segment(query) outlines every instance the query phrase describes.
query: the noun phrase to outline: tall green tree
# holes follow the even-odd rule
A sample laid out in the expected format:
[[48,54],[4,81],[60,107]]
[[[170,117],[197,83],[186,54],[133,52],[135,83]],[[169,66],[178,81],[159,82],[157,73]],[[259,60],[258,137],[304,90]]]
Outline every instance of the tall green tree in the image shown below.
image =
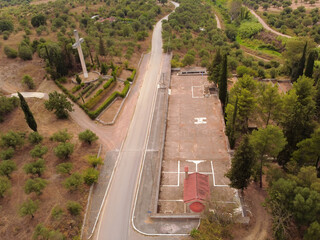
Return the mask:
[[272,86],[271,84],[267,84],[261,83],[263,84],[260,84],[258,89],[257,104],[257,111],[259,115],[262,120],[262,125],[269,125],[271,121],[278,124],[281,118],[282,110],[283,108],[282,99],[279,93],[277,85]]
[[45,101],[45,108],[50,111],[56,110],[54,112],[59,119],[67,118],[69,114],[68,112],[70,112],[74,110],[72,108],[73,104],[68,101],[66,96],[55,91],[51,93],[49,93],[49,100]]
[[294,67],[292,71],[291,79],[294,83],[300,76],[302,76],[304,71],[306,58],[307,47],[308,43],[306,42],[303,50],[302,55],[299,61],[295,67]]
[[283,116],[280,123],[288,143],[278,157],[278,161],[280,165],[284,166],[290,159],[292,154],[297,148],[297,144],[304,139],[309,138],[314,129],[315,125],[313,120],[315,116],[315,112],[316,108],[315,103],[315,87],[313,86],[314,82],[312,79],[302,76],[293,84],[293,88],[284,97],[283,101],[285,108],[283,112]]
[[211,81],[212,81],[217,84],[220,78],[221,71],[222,57],[221,52],[219,47],[216,52],[214,58],[211,64],[208,69],[209,75],[208,80]]
[[248,75],[244,75],[244,77],[238,79],[236,83],[230,91],[228,103],[225,111],[226,113],[226,132],[231,144],[234,143],[239,138],[241,134],[246,134],[248,131],[248,124],[249,120],[253,115],[255,111],[256,105],[256,101],[257,83],[252,77]]
[[26,121],[28,125],[33,131],[37,132],[37,124],[31,111],[27,103],[22,95],[18,92],[18,97],[19,95],[21,109],[23,110],[25,117]]
[[283,149],[287,142],[282,131],[278,126],[269,125],[265,128],[261,128],[252,132],[252,134],[250,137],[250,141],[256,153],[257,159],[260,163],[259,170],[260,168],[260,188],[262,188],[262,180],[263,170],[262,172],[263,164],[269,156],[270,157],[276,158],[281,150]]
[[314,65],[316,58],[317,60],[318,55],[316,50],[312,50],[309,54],[307,61],[305,72],[305,76],[311,78],[312,78],[313,74]]
[[227,56],[227,54],[225,54],[223,58],[223,60],[221,69],[221,73],[220,78],[218,83],[219,85],[219,98],[222,104],[223,110],[224,110],[227,103],[228,89],[227,90],[228,73]]
[[101,56],[105,56],[106,54],[104,43],[103,39],[100,35],[99,42],[99,55]]
[[227,172],[226,176],[230,179],[230,186],[234,188],[243,190],[247,187],[250,181],[250,178],[252,174],[252,169],[255,163],[255,153],[253,147],[249,141],[249,136],[245,135],[241,143],[237,149],[233,158],[232,157],[232,162],[231,169]]

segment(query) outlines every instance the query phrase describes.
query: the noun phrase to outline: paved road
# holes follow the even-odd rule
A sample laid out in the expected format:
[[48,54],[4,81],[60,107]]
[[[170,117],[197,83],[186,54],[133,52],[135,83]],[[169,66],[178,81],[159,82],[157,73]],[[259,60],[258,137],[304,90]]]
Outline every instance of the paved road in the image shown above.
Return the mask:
[[291,36],[287,35],[281,33],[276,31],[267,25],[264,21],[254,10],[250,9],[249,9],[251,13],[255,16],[265,29],[272,32],[277,35],[280,36],[288,38],[292,38]]
[[145,151],[147,137],[151,121],[158,82],[160,77],[160,71],[163,58],[162,51],[161,20],[159,21],[154,28],[150,61],[140,93],[135,112],[125,141],[119,157],[112,182],[97,230],[97,240],[127,240],[131,229],[130,219],[133,205],[133,199],[136,187],[137,180],[142,158]]

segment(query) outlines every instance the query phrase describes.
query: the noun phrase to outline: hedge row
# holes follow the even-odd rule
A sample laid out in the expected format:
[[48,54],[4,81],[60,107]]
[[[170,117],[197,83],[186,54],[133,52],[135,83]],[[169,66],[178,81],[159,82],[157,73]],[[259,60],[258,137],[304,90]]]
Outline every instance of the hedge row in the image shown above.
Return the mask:
[[82,90],[80,94],[82,96],[88,92],[94,85],[95,84],[90,83],[87,87]]
[[84,83],[81,83],[81,84],[74,86],[71,91],[73,93],[77,92],[78,90],[84,86]]
[[104,89],[107,89],[114,80],[114,78],[110,78],[103,86]]
[[55,82],[60,89],[75,103],[77,103],[77,101],[78,101],[80,97],[76,97],[67,90],[59,81],[60,80],[55,80]]
[[127,78],[127,82],[128,81],[132,82],[134,79],[136,72],[136,70],[134,69],[130,77]]
[[115,85],[115,81],[112,80],[114,79],[111,79],[106,83],[110,82],[107,87],[103,86],[103,89],[99,89],[95,95],[85,104],[85,108],[86,107],[89,109],[93,108],[102,98],[109,90],[109,87],[113,87],[111,86]]
[[94,87],[89,90],[91,91],[87,91],[89,92],[85,95],[85,98],[89,97],[92,93],[93,92],[103,83],[104,79],[102,78],[100,78],[98,82],[94,85]]
[[[117,91],[112,93],[95,111],[88,111],[88,109],[87,110],[88,112],[86,113],[93,119],[94,119],[101,114],[101,112],[109,106],[115,99],[117,97],[125,98],[128,92],[130,87],[130,83],[127,81],[126,80],[125,85],[121,93]],[[83,109],[86,111],[84,108]]]

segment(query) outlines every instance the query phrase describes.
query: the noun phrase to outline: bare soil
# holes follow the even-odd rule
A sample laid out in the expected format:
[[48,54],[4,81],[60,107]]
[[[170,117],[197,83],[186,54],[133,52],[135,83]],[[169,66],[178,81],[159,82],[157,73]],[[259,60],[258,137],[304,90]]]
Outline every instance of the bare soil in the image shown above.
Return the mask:
[[112,104],[99,118],[101,120],[106,123],[108,123],[112,122],[121,105],[124,100],[125,99],[119,98],[117,98]]
[[[46,226],[59,230],[63,233],[70,239],[74,236],[78,235],[84,213],[77,217],[70,216],[66,209],[66,203],[70,200],[80,202],[84,210],[85,208],[89,187],[84,185],[80,190],[72,193],[66,190],[62,183],[67,176],[62,176],[56,173],[56,166],[60,163],[65,161],[59,160],[54,154],[53,149],[58,143],[49,140],[50,135],[58,130],[67,129],[69,133],[74,134],[71,142],[75,144],[74,154],[66,161],[73,163],[74,168],[71,172],[80,172],[89,167],[85,156],[89,154],[97,154],[98,150],[99,144],[95,143],[91,146],[79,143],[77,135],[82,129],[71,120],[57,120],[54,114],[47,111],[44,107],[44,100],[34,99],[26,99],[38,124],[38,132],[45,137],[42,144],[48,147],[48,153],[43,157],[46,161],[46,169],[42,177],[49,182],[42,195],[37,196],[33,193],[28,196],[24,191],[24,185],[26,180],[30,178],[23,170],[24,165],[33,161],[28,152],[34,147],[26,140],[24,146],[16,150],[12,160],[17,164],[17,170],[13,172],[11,181],[12,187],[8,195],[0,200],[1,211],[0,218],[0,234],[2,239],[31,239],[35,227],[38,223],[42,223]],[[6,119],[4,123],[0,124],[0,133],[4,133],[10,130],[19,131],[27,133],[31,132],[25,121],[23,113],[20,108],[16,108]],[[29,198],[35,200],[39,200],[39,208],[35,215],[34,220],[30,217],[20,217],[18,211],[20,205]],[[61,206],[64,210],[64,216],[59,220],[54,220],[50,217],[53,206]]]
[[254,183],[251,183],[248,188],[244,191],[245,201],[248,206],[251,213],[250,219],[250,223],[247,227],[243,227],[235,226],[233,230],[233,235],[235,240],[262,240],[273,239],[272,232],[272,219],[270,215],[267,211],[262,205],[264,202],[267,195],[265,189],[260,189],[258,184]]
[[129,71],[124,69],[124,71],[123,69],[119,78],[126,80],[126,79],[132,75],[132,71]]
[[[300,1],[299,0],[296,4],[295,1],[296,0],[292,0],[292,4],[291,4],[290,8],[295,9],[296,9],[301,6],[304,6],[307,10],[315,8],[319,8],[320,6],[320,2],[318,1],[314,4],[311,5],[311,4]],[[271,11],[275,12],[279,12],[283,10],[283,9],[281,6],[280,8],[274,7],[272,5],[268,8],[267,12],[271,12]],[[259,7],[259,11],[263,12],[265,10],[261,7]]]

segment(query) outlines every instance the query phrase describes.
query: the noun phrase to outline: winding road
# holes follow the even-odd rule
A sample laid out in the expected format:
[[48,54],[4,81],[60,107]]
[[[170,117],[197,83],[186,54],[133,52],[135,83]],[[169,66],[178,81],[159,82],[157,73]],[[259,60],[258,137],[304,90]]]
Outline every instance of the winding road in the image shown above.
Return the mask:
[[[134,196],[137,185],[137,181],[143,155],[146,149],[146,145],[151,123],[157,89],[157,85],[160,78],[160,71],[163,59],[162,44],[162,37],[161,33],[162,27],[161,19],[155,26],[153,31],[151,55],[135,111],[125,140],[119,154],[110,188],[109,188],[105,204],[101,214],[101,218],[98,226],[96,239],[101,240],[124,240],[131,239],[132,229],[130,222],[132,213]],[[180,5],[174,3],[176,7]]]
[[292,36],[286,35],[276,31],[267,25],[265,21],[253,10],[249,8],[248,8],[252,15],[253,14],[255,16],[265,29],[279,36],[280,36],[288,38],[292,38]]

